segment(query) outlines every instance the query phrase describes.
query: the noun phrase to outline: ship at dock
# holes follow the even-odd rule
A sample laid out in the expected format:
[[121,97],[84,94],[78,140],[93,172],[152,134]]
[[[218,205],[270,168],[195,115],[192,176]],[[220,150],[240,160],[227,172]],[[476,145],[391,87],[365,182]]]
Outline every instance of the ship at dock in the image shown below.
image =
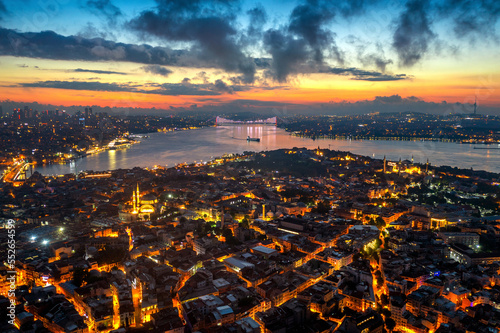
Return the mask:
[[112,141],[108,144],[108,148],[113,150],[130,147],[131,143],[132,144],[136,142],[134,140],[130,140],[126,138],[119,138]]

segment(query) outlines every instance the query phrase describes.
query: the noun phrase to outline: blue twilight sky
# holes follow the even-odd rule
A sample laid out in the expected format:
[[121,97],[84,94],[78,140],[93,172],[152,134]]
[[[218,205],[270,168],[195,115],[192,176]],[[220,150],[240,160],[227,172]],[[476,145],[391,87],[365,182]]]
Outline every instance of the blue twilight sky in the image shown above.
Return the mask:
[[94,97],[96,105],[110,104],[160,108],[217,105],[238,101],[257,101],[249,104],[257,108],[260,102],[276,102],[320,108],[324,104],[375,101],[377,97],[392,96],[404,106],[413,101],[436,103],[459,103],[465,105],[478,96],[481,104],[495,109],[499,107],[500,49],[500,0],[471,1],[465,0],[402,0],[398,1],[360,0],[233,1],[229,0],[212,1],[152,0],[136,1],[114,0],[0,0],[0,67],[4,74],[0,84],[4,88],[0,100],[25,100],[29,95],[43,102],[56,98],[58,103],[67,104]]

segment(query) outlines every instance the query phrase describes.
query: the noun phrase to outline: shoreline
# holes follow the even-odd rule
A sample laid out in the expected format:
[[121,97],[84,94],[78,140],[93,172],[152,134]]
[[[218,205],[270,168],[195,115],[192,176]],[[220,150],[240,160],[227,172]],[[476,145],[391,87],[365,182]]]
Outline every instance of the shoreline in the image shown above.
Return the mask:
[[340,140],[347,141],[351,140],[356,141],[397,141],[430,142],[441,142],[462,144],[479,145],[500,145],[500,142],[485,142],[481,141],[473,142],[465,140],[450,139],[444,138],[431,138],[409,137],[365,137],[355,136],[321,135],[317,136],[313,135],[300,134],[295,132],[288,131],[284,129],[290,135],[296,137],[303,138],[307,138],[313,140]]
[[[196,150],[192,158],[184,155],[188,152],[184,151],[184,141],[189,142],[198,140],[190,140],[193,134],[185,133],[171,133],[177,131],[182,132],[190,129],[168,131],[175,137],[179,136],[181,140],[176,140],[174,147],[164,146],[155,146],[155,142],[168,133],[162,131],[143,134],[149,136],[148,140],[143,142],[145,151],[141,145],[140,150],[134,149],[132,155],[127,157],[127,161],[122,161],[123,167],[147,167],[151,168],[155,165],[173,165],[185,163],[186,159],[191,160],[206,160],[211,156],[220,156],[231,153],[238,154],[246,150],[253,151],[265,151],[283,148],[300,147],[309,148],[320,145],[324,150],[328,148],[342,151],[348,151],[363,156],[374,158],[372,151],[377,146],[377,157],[387,154],[388,160],[396,161],[401,157],[408,159],[415,153],[416,162],[425,163],[425,159],[429,157],[431,164],[437,166],[447,166],[458,167],[463,165],[460,161],[464,149],[471,152],[474,146],[493,147],[489,145],[476,145],[469,143],[465,145],[454,144],[446,146],[453,142],[438,141],[436,148],[429,148],[430,141],[410,140],[371,140],[340,137],[336,139],[322,138],[316,142],[311,137],[294,135],[279,127],[275,127],[277,131],[270,129],[266,131],[272,136],[276,135],[276,139],[268,139],[268,135],[263,136],[264,140],[260,144],[248,146],[230,141],[224,141],[225,136],[232,135],[223,131],[216,136],[212,136],[211,131],[200,134],[205,146],[206,142],[212,142],[204,149]],[[71,168],[66,164],[52,164],[43,166],[37,165],[39,173],[56,175],[75,171]],[[86,162],[78,167],[79,171],[82,167],[86,170],[112,170],[117,169],[105,159],[97,166],[90,162]],[[499,172],[497,166],[488,164],[488,166],[481,163],[466,163],[468,167],[478,171]],[[447,160],[440,158],[433,158],[433,154],[437,151],[452,152]],[[148,152],[154,155],[163,154],[172,156],[164,157],[165,161],[153,159],[149,164]],[[407,156],[401,153],[399,147],[408,147],[414,153]],[[217,129],[211,125],[195,129],[204,130]],[[481,159],[485,150],[474,150]],[[499,156],[493,152],[492,161],[498,160]],[[371,148],[367,150],[362,148],[366,145]],[[250,132],[244,134],[245,138]],[[352,139],[352,145],[348,142]],[[140,159],[135,158],[140,155]]]

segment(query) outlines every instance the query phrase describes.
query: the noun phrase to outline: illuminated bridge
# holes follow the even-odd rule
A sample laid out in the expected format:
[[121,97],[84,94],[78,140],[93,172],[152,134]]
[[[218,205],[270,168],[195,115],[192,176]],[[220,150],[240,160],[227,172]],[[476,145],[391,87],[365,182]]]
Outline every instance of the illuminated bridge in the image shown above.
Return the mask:
[[277,117],[273,117],[265,119],[262,119],[250,121],[237,121],[228,119],[218,116],[216,118],[216,125],[218,126],[231,125],[269,125],[276,126],[277,124]]

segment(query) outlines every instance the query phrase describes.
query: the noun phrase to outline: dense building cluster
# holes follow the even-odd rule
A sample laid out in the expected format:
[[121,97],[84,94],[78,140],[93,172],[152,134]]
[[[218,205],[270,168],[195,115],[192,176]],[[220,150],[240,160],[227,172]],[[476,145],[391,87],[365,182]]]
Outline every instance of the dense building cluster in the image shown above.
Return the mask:
[[500,143],[500,135],[498,131],[500,124],[500,118],[493,116],[485,116],[478,114],[459,114],[434,115],[427,113],[406,112],[398,113],[383,113],[375,112],[370,114],[342,116],[300,116],[292,117],[278,125],[283,128],[298,135],[314,138],[366,139],[385,140],[433,140],[470,143]]
[[25,106],[23,109],[19,108],[5,114],[0,113],[0,169],[15,164],[18,159],[39,164],[62,163],[107,149],[114,144],[116,140],[126,137],[132,144],[133,138],[128,138],[128,134],[180,130],[198,128],[212,125],[214,121],[206,122],[211,118],[207,116],[144,116],[111,115],[105,112],[93,113],[92,108],[88,107],[73,114],[68,113],[64,110],[34,110]]
[[[15,220],[16,240],[15,324],[1,323],[1,332],[204,332],[208,333],[307,332],[494,332],[500,330],[500,253],[497,249],[500,232],[500,175],[417,164],[407,161],[378,160],[338,151],[293,148],[266,152],[224,156],[205,164],[181,165],[171,168],[117,170],[51,177],[34,174],[19,186],[4,182],[0,187],[0,226],[7,229],[8,219]],[[0,268],[0,315],[4,318],[8,310],[9,267]],[[6,232],[0,234],[2,262],[7,257]]]

